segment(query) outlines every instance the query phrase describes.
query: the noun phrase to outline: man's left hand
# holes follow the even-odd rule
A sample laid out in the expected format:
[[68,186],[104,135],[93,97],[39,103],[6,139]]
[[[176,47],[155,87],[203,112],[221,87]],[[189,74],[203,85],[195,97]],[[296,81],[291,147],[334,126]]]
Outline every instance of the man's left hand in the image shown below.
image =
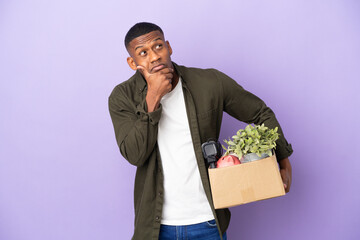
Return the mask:
[[285,158],[279,161],[280,171],[280,175],[281,173],[282,180],[284,184],[285,191],[287,194],[290,190],[292,178],[292,168],[290,162],[288,158]]

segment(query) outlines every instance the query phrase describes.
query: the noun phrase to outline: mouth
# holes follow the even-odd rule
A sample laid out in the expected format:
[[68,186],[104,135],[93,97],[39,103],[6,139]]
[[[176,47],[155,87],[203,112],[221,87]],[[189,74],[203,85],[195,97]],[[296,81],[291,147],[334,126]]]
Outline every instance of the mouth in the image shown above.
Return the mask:
[[159,71],[164,68],[165,68],[165,65],[164,64],[161,64],[157,65],[151,69],[152,74],[153,73]]

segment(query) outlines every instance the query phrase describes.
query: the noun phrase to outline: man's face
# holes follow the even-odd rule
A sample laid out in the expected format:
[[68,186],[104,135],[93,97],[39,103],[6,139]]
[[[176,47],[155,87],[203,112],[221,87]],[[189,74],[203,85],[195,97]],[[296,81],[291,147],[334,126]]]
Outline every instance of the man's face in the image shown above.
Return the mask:
[[137,66],[143,66],[149,73],[153,73],[167,67],[169,68],[173,68],[170,56],[172,55],[172,50],[168,41],[165,41],[163,34],[159,31],[154,31],[138,37],[132,40],[129,44],[127,49],[130,55],[127,59],[128,64],[133,70],[137,70]]

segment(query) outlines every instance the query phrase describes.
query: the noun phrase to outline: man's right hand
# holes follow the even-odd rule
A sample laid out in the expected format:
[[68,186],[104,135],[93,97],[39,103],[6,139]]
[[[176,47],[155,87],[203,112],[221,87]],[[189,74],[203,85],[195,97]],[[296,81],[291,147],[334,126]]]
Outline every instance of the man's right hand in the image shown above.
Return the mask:
[[146,100],[148,108],[148,112],[152,112],[158,108],[161,98],[166,94],[171,91],[172,87],[173,69],[169,68],[166,67],[160,70],[153,73],[149,73],[147,69],[140,65],[136,67],[140,71],[144,77],[147,83],[148,87],[147,91]]

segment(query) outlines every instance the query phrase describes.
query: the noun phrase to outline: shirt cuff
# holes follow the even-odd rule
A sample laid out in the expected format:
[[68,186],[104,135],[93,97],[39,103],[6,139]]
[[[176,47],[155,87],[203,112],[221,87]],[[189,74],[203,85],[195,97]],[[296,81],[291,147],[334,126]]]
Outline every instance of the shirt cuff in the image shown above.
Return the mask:
[[144,99],[142,103],[138,105],[137,104],[136,113],[142,121],[150,121],[150,123],[154,125],[158,124],[159,121],[161,116],[162,108],[161,103],[159,106],[155,111],[149,113],[148,111],[147,113],[147,106],[146,99]]

